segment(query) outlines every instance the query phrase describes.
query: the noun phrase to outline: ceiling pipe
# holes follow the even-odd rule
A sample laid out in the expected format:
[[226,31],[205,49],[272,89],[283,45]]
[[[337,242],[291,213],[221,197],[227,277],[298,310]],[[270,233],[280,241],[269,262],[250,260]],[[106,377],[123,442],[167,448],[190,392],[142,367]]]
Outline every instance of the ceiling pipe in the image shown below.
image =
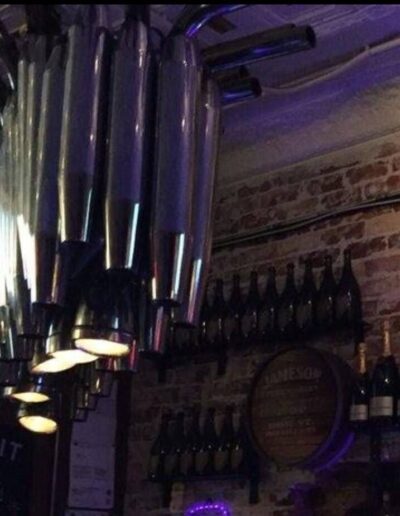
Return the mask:
[[212,19],[250,6],[250,4],[202,4],[198,5],[186,5],[175,22],[169,35],[183,34],[190,38],[194,37],[200,29]]
[[257,98],[261,96],[262,92],[262,88],[258,79],[254,77],[246,77],[238,80],[220,83],[221,91],[221,101],[223,106],[230,105],[239,102]]
[[206,48],[202,53],[203,58],[212,72],[218,72],[242,65],[245,65],[269,58],[279,57],[297,52],[314,48],[316,44],[316,38],[312,27],[308,26],[297,27],[291,25],[281,27],[276,29],[264,31],[238,39]]

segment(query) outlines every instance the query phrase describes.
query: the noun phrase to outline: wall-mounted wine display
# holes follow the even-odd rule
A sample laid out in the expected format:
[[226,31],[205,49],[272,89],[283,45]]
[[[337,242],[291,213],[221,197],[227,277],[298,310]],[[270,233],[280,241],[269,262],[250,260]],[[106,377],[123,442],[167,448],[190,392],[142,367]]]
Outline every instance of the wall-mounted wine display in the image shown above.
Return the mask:
[[358,430],[367,430],[371,428],[390,428],[400,423],[400,390],[399,371],[392,351],[389,321],[383,321],[383,336],[381,353],[370,375],[367,370],[366,343],[360,343],[358,347],[358,369],[353,388],[349,419],[353,427]]
[[246,476],[252,459],[252,450],[245,425],[244,416],[240,415],[238,422],[234,423],[235,419],[234,406],[228,405],[225,410],[220,430],[217,431],[215,408],[210,407],[203,414],[198,410],[193,409],[189,418],[183,411],[176,414],[166,413],[162,415],[158,434],[151,447],[148,474],[149,480],[156,481],[183,480],[205,478],[217,476]]
[[333,271],[332,256],[326,256],[320,284],[318,289],[314,276],[311,260],[306,260],[300,287],[296,286],[294,264],[288,263],[285,285],[282,291],[278,292],[276,281],[276,272],[274,267],[269,268],[265,286],[261,290],[256,270],[251,272],[249,287],[245,296],[241,288],[239,275],[233,275],[231,291],[228,297],[224,292],[224,281],[216,278],[212,296],[205,296],[198,330],[172,324],[168,340],[167,351],[170,356],[192,356],[196,354],[209,352],[224,353],[229,348],[238,349],[260,344],[273,351],[276,345],[304,341],[329,334],[337,334],[344,331],[356,336],[359,342],[362,332],[362,306],[360,289],[352,268],[350,249],[344,252],[341,277],[336,281]]

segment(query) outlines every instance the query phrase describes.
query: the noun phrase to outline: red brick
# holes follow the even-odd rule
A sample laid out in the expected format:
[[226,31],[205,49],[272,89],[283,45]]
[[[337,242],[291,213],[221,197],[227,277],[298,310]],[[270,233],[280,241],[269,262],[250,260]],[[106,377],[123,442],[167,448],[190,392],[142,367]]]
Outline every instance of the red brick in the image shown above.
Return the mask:
[[351,253],[353,259],[362,258],[369,256],[372,254],[385,251],[387,248],[387,242],[385,237],[378,237],[370,239],[359,242],[351,243],[350,247]]
[[392,256],[386,256],[372,259],[365,262],[365,269],[368,276],[380,274],[391,273],[400,271],[400,255],[396,255]]
[[353,168],[347,171],[347,177],[349,178],[350,184],[355,184],[361,181],[369,179],[379,178],[383,178],[388,171],[388,163],[380,161],[375,163],[369,164],[361,167]]
[[385,142],[381,147],[379,151],[376,156],[376,158],[381,158],[393,155],[394,154],[400,150],[399,146],[396,143],[392,142]]
[[343,188],[343,176],[340,174],[331,175],[310,181],[307,187],[307,192],[311,195],[315,195],[332,191],[337,190]]

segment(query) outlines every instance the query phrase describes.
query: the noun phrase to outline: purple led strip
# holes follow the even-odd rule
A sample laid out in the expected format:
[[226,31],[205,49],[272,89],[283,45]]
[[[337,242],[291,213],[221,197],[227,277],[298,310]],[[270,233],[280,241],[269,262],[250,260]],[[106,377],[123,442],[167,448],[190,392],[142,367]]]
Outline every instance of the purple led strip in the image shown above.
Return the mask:
[[209,511],[214,511],[216,515],[221,516],[231,516],[231,512],[228,506],[223,502],[196,502],[188,508],[185,512],[185,516],[200,516],[207,513]]

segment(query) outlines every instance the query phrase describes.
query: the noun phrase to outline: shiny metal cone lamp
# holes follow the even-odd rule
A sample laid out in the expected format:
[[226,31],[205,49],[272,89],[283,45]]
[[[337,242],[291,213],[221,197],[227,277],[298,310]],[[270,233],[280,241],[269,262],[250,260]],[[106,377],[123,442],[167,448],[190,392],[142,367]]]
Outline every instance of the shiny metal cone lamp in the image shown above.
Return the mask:
[[26,429],[36,433],[51,434],[57,431],[58,427],[56,412],[54,402],[51,402],[27,404],[22,402],[18,409],[17,418],[19,423]]
[[129,354],[131,344],[138,332],[137,315],[137,299],[135,303],[136,288],[133,282],[118,281],[122,278],[118,275],[114,277],[110,270],[109,273],[100,275],[84,295],[79,308],[72,333],[72,338],[75,342],[76,347],[86,352],[101,356],[120,357]]
[[21,378],[14,392],[9,396],[11,398],[24,403],[42,403],[50,400],[54,392],[52,378],[47,375],[29,375],[27,364],[23,364],[23,373],[21,374]]
[[44,339],[39,339],[36,343],[34,351],[32,360],[30,362],[30,373],[35,374],[58,373],[70,369],[75,366],[75,362],[49,356],[46,352],[45,344]]

